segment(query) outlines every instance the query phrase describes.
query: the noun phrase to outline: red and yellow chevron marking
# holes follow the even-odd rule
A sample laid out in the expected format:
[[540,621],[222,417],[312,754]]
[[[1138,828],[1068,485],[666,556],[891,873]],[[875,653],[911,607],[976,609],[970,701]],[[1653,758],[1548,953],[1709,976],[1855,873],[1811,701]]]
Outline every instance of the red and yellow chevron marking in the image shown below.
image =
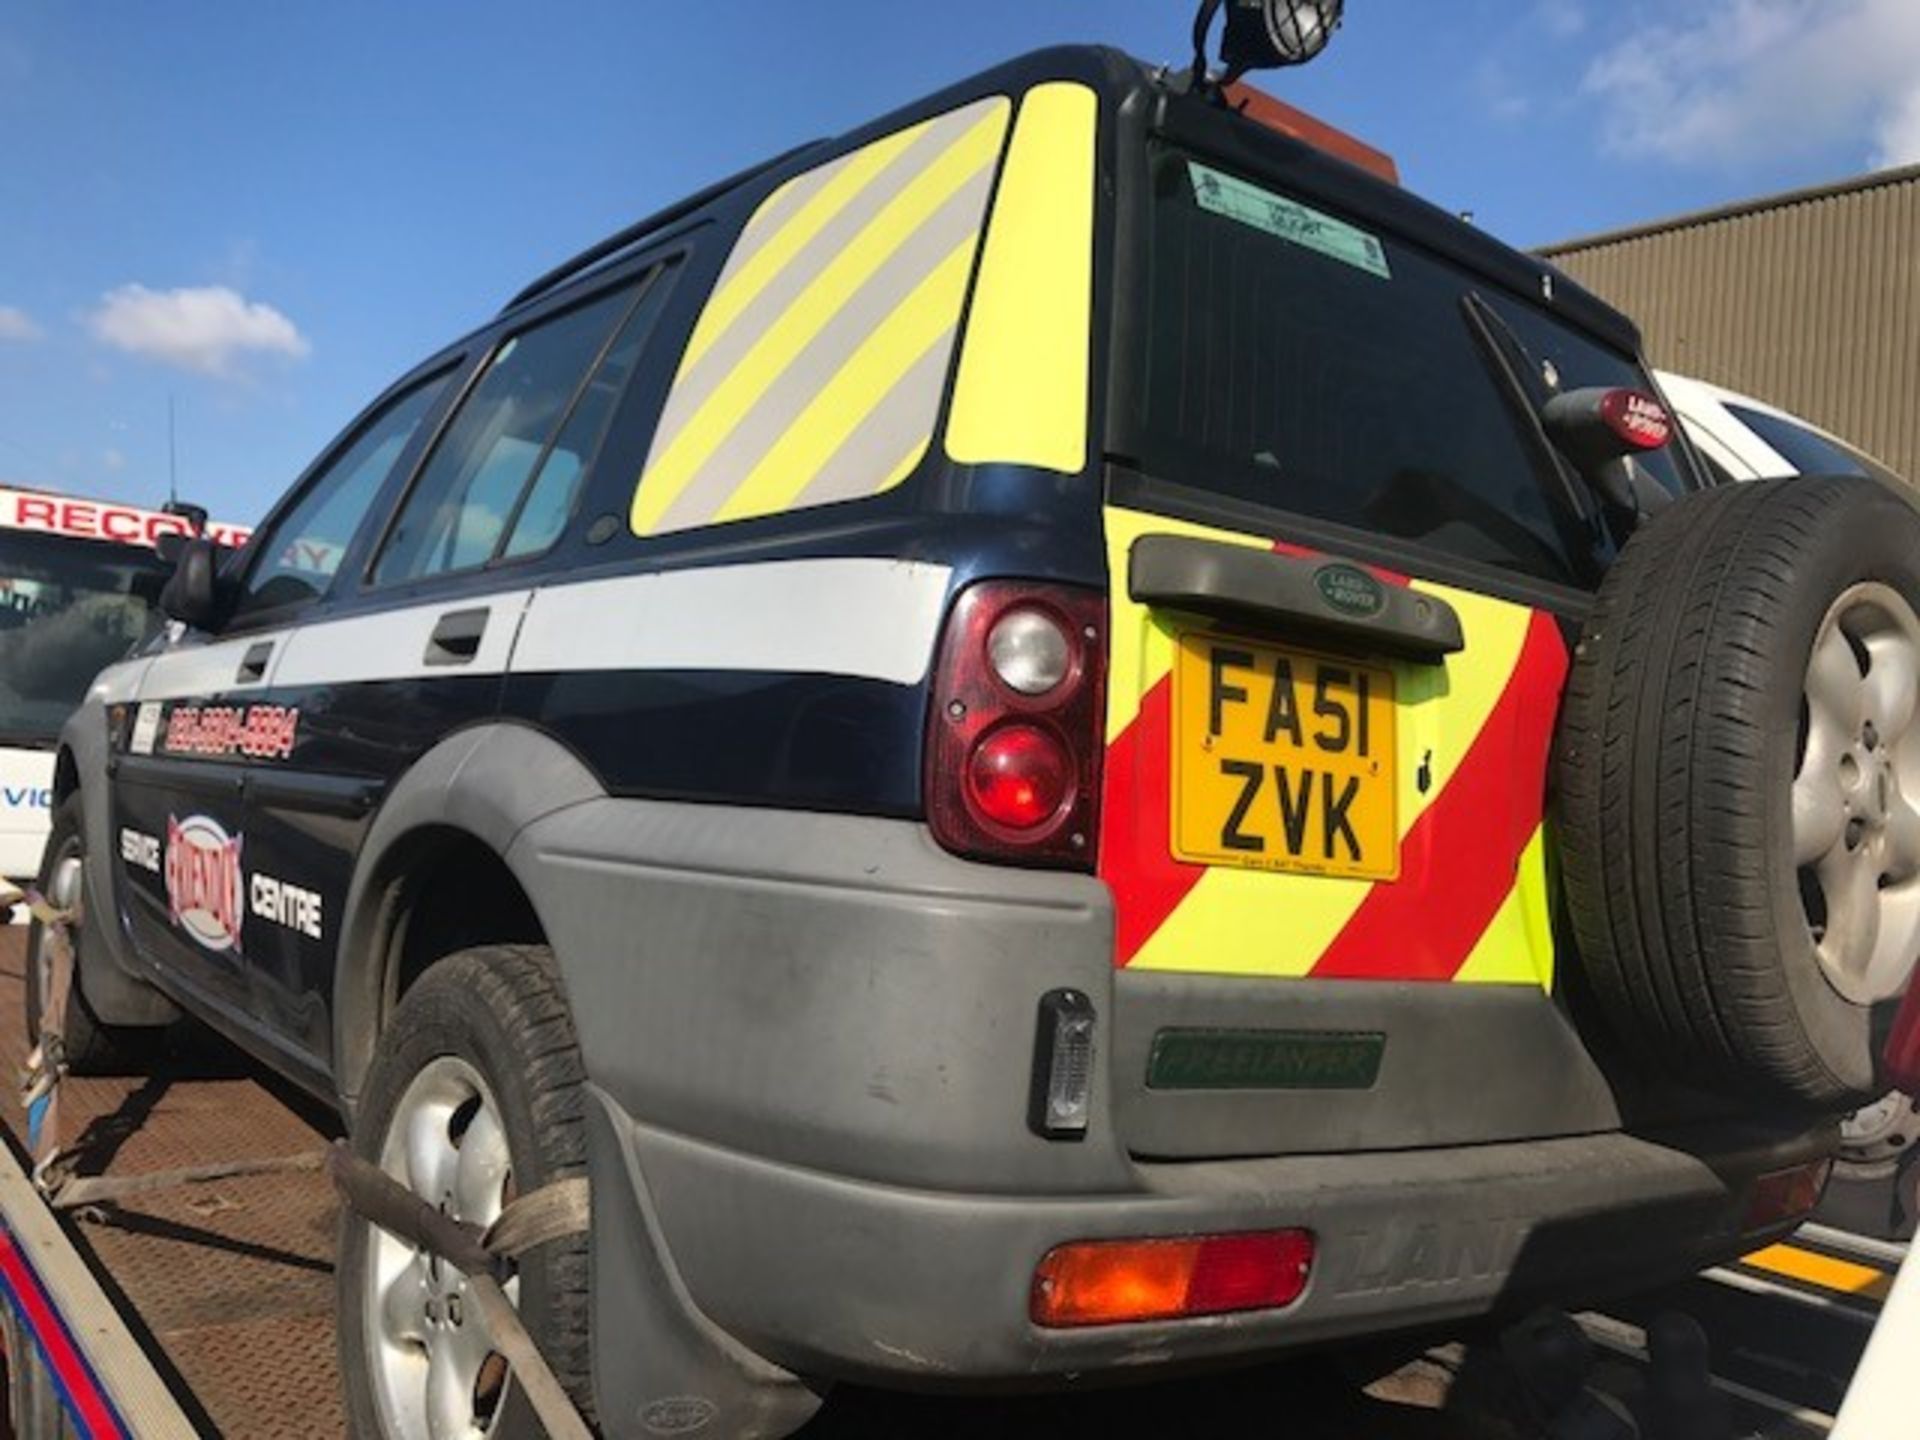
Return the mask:
[[1111,507],[1105,518],[1113,584],[1108,726],[1099,871],[1117,897],[1116,964],[1139,969],[1270,976],[1552,984],[1553,962],[1542,827],[1548,749],[1569,657],[1555,621],[1543,613],[1478,594],[1378,571],[1382,579],[1444,598],[1459,612],[1467,644],[1442,666],[1396,663],[1400,878],[1390,883],[1184,864],[1170,850],[1173,629],[1125,594],[1128,553],[1140,535],[1172,533],[1292,552],[1288,544]]

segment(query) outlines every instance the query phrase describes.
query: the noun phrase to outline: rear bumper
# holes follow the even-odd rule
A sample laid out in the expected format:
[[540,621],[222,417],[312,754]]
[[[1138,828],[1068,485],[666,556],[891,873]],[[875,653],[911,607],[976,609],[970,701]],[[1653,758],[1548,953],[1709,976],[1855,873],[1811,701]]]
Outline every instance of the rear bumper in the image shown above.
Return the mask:
[[[1827,1132],[1767,1136],[1726,1132],[1655,1141],[1619,1134],[1428,1151],[1136,1165],[1137,1189],[1098,1196],[989,1195],[899,1188],[768,1162],[622,1121],[609,1106],[621,1144],[597,1178],[645,1195],[689,1298],[708,1317],[757,1353],[798,1374],[918,1385],[1031,1383],[1088,1371],[1270,1353],[1350,1337],[1451,1322],[1547,1300],[1564,1305],[1673,1278],[1737,1253],[1760,1236],[1741,1233],[1749,1183],[1762,1173],[1821,1157],[1832,1144]],[[1028,1320],[1029,1287],[1036,1262],[1055,1244],[1082,1238],[1160,1236],[1288,1226],[1311,1228],[1319,1248],[1307,1294],[1286,1311],[1078,1330],[1042,1330]]]
[[[596,1360],[607,1415],[693,1392],[691,1381],[659,1372],[660,1333],[698,1336],[704,1365],[911,1384],[1036,1382],[1081,1371],[1265,1353],[1672,1276],[1735,1253],[1750,1178],[1825,1154],[1831,1134],[1718,1129],[1654,1141],[1625,1134],[1610,1090],[1564,1016],[1537,989],[1114,976],[1111,897],[1093,877],[972,866],[937,849],[922,826],[903,821],[591,798],[526,825],[507,854],[540,912],[562,967],[597,1111],[593,1125]],[[1064,1241],[1278,1227],[1312,1228],[1320,1250],[1309,1292],[1286,1312],[1097,1330],[1043,1331],[1028,1323],[1028,1286],[1039,1258]],[[1364,1091],[1152,1092],[1143,1085],[1146,1050],[1158,1026],[1386,1031],[1379,1082]],[[1090,995],[1099,1018],[1090,1130],[1080,1143],[1043,1140],[1026,1129],[1038,1000],[1059,987]]]

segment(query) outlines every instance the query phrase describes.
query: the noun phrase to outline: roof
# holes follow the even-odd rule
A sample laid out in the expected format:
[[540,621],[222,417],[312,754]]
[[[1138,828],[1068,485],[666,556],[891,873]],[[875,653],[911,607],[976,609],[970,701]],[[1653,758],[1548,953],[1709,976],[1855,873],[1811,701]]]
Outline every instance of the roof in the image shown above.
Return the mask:
[[1920,181],[1920,164],[1884,170],[1839,181],[1736,202],[1537,247],[1535,253],[1547,257],[1609,245],[1860,192]]
[[1293,185],[1368,224],[1378,224],[1527,298],[1550,296],[1556,313],[1619,348],[1637,352],[1641,338],[1630,320],[1570,278],[1556,276],[1539,258],[1518,251],[1395,183],[1391,157],[1303,113],[1242,86],[1224,104],[1187,95],[1178,75],[1103,46],[1061,45],[1013,58],[830,139],[815,141],[736,175],[590,247],[520,291],[492,323],[547,295],[569,293],[574,285],[599,275],[638,248],[728,206],[746,210],[793,176],[878,137],[989,93],[1020,93],[1044,81],[1073,80],[1102,92],[1111,105],[1143,92],[1154,101],[1150,125],[1179,139],[1201,139],[1226,162],[1239,158],[1258,173]]

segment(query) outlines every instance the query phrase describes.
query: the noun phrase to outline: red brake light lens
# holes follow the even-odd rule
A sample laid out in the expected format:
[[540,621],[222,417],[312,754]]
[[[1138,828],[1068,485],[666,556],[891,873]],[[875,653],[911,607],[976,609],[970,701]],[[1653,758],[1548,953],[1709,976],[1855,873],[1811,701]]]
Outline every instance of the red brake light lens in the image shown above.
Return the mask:
[[940,844],[957,853],[980,859],[1091,870],[1103,742],[1102,721],[1106,605],[1100,593],[1066,586],[990,581],[971,586],[956,599],[944,634],[933,682],[925,781],[928,822]]
[[1074,782],[1073,762],[1064,744],[1047,731],[1030,724],[1011,724],[983,737],[970,754],[967,776],[968,796],[987,817],[1014,830],[1031,830],[1051,820],[1069,796]]
[[1601,418],[1622,443],[1637,451],[1651,451],[1665,447],[1672,437],[1672,420],[1665,408],[1657,398],[1643,391],[1621,388],[1608,391],[1600,402]]

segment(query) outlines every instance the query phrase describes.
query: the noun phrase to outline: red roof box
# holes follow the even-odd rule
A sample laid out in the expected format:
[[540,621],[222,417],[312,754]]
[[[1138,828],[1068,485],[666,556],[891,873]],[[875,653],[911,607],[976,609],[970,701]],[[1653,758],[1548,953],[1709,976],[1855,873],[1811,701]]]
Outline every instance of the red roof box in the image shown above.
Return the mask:
[[1235,110],[1272,129],[1332,154],[1390,183],[1399,184],[1399,171],[1391,156],[1351,135],[1243,82],[1236,82],[1225,89],[1227,101]]

